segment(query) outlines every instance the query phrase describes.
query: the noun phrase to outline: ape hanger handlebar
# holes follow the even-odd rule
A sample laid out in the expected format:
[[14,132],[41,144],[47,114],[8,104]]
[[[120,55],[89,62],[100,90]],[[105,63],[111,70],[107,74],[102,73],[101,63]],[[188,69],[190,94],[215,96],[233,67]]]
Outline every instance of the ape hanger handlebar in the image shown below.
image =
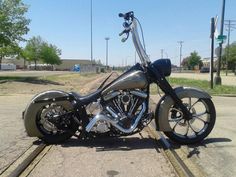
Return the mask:
[[135,12],[131,11],[130,12],[122,14],[121,12],[118,16],[124,18],[125,22],[123,24],[124,30],[119,34],[120,36],[124,34],[126,34],[126,37],[122,38],[122,42],[124,42],[128,39],[129,35],[129,34],[131,31],[133,43],[140,59],[143,65],[147,66],[150,61],[150,60],[147,54],[146,55],[146,51],[140,40],[138,30],[138,24],[139,24],[141,28],[141,26],[138,20],[134,15],[134,13]]

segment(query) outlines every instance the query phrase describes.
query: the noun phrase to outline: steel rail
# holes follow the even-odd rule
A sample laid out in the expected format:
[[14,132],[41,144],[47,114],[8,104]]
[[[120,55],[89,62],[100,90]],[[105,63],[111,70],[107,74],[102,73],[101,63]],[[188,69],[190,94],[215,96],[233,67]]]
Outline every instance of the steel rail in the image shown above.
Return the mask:
[[164,147],[162,148],[164,149],[160,150],[161,152],[172,165],[178,175],[178,176],[183,177],[193,177],[195,176],[188,167],[179,156],[175,151],[166,141],[164,137],[152,127],[150,126],[148,126],[146,130],[148,130],[147,131],[151,137],[155,139],[160,147]]
[[[0,176],[17,177],[21,175],[34,161],[43,151],[47,146],[46,144],[42,143],[38,145],[29,155],[25,155],[27,157],[24,157],[24,154],[26,154],[33,146],[33,145],[31,146],[24,152],[13,162],[0,174]],[[42,158],[40,158],[36,164],[35,166],[37,165]],[[28,174],[33,170],[31,169]],[[43,157],[46,153],[42,156]],[[50,146],[49,149],[51,148]],[[26,174],[25,176],[27,176]],[[22,158],[24,159],[21,159]]]

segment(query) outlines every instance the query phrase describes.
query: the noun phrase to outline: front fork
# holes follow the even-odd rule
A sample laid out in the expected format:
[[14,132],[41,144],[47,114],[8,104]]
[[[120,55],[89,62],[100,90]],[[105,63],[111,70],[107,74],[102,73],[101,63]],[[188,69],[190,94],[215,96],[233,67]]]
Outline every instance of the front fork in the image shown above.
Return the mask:
[[190,112],[187,108],[183,103],[181,99],[177,96],[174,90],[164,76],[162,76],[156,68],[152,65],[151,64],[150,69],[152,73],[155,77],[156,81],[157,84],[166,95],[170,95],[171,97],[174,101],[179,107],[183,113],[183,118],[186,120],[191,120],[192,118],[192,116]]

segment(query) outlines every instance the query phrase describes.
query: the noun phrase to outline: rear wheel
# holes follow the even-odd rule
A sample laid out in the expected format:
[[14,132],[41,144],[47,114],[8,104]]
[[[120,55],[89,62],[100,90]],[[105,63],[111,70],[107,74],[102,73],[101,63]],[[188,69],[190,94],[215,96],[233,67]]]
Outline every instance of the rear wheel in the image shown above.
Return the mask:
[[211,132],[213,128],[215,123],[216,115],[214,104],[212,103],[211,99],[205,98],[199,98],[186,97],[182,98],[183,103],[188,109],[192,115],[192,119],[188,120],[183,119],[183,114],[181,110],[178,106],[179,105],[172,105],[169,110],[168,121],[172,131],[168,132],[164,132],[167,137],[176,142],[182,144],[190,144],[197,143],[201,141]]
[[77,130],[77,126],[73,120],[70,116],[69,111],[68,104],[58,103],[46,103],[40,107],[38,110],[36,114],[36,123],[37,127],[44,137],[40,137],[40,138],[47,143],[52,144],[59,143],[63,142],[68,139],[75,134],[76,130]]

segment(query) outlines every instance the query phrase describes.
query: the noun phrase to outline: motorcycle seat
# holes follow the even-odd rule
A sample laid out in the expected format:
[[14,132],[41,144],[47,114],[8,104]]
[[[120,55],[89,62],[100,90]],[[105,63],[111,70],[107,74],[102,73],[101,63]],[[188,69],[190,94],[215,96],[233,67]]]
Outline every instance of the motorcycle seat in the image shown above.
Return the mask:
[[84,105],[88,105],[90,103],[94,101],[98,101],[97,100],[101,95],[102,90],[100,89],[99,89],[94,92],[87,95],[83,96],[75,92],[70,92],[69,94],[73,96],[78,102]]

